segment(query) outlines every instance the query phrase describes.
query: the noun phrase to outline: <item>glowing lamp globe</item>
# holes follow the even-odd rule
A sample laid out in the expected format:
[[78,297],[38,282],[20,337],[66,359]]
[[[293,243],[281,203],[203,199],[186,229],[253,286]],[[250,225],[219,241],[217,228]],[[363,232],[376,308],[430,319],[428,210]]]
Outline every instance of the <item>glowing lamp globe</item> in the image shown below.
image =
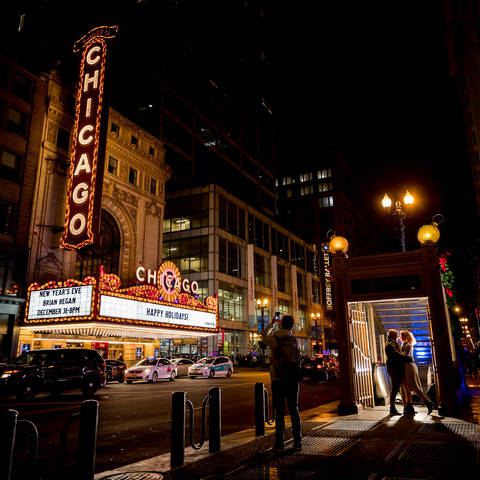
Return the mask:
[[440,232],[436,225],[429,224],[421,227],[417,234],[417,239],[422,245],[427,244],[437,243],[440,237]]
[[335,236],[333,237],[332,237],[329,243],[329,248],[332,253],[337,254],[344,254],[347,252],[349,245],[347,239],[341,236]]

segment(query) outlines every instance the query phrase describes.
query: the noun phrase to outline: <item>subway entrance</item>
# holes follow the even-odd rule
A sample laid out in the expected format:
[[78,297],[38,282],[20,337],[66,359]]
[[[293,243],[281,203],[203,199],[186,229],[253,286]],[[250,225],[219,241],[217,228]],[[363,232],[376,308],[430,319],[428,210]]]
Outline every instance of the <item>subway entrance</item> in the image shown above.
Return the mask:
[[[355,374],[354,383],[356,401],[363,405],[372,407],[379,404],[386,404],[391,385],[390,379],[386,371],[385,342],[389,330],[394,329],[400,332],[406,330],[412,333],[415,340],[414,349],[414,360],[417,366],[423,391],[428,392],[435,398],[435,388],[431,325],[427,297],[414,297],[410,298],[396,298],[355,302],[348,302],[348,313],[351,329],[353,348],[353,366]],[[421,401],[415,396],[413,401]]]

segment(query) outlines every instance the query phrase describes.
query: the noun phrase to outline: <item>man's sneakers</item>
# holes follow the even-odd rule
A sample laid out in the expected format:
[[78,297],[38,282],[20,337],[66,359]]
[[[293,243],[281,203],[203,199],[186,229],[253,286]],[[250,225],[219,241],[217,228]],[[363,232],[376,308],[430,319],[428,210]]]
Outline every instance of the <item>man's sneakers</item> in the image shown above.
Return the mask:
[[[295,441],[292,448],[288,450],[288,453],[294,452],[299,452],[302,450],[302,446],[301,442],[297,442]],[[274,445],[272,449],[273,452],[278,454],[286,452],[285,447],[282,445]]]

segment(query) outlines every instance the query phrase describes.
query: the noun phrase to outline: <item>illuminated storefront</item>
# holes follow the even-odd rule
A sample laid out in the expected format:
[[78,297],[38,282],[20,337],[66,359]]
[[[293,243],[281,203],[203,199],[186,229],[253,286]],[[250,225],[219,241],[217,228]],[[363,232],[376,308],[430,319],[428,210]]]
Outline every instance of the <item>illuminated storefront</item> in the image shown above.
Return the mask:
[[79,347],[98,349],[107,358],[123,358],[128,365],[148,355],[167,354],[162,347],[167,339],[169,345],[197,345],[198,339],[218,335],[218,299],[210,295],[202,303],[193,292],[195,283],[181,278],[178,268],[171,262],[164,262],[155,273],[157,283],[120,288],[120,279],[117,275],[104,273],[101,267],[98,276],[88,276],[82,281],[72,279],[61,282],[52,281],[42,285],[34,283],[29,287],[24,321],[20,333],[19,353],[25,350],[42,348]]

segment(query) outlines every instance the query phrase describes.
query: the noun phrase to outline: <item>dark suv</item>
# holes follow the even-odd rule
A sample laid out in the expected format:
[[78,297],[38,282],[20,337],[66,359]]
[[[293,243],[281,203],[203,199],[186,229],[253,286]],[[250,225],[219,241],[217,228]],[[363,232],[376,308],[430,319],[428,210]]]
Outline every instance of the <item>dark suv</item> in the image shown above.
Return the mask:
[[65,390],[80,388],[85,395],[90,396],[106,383],[105,368],[105,362],[99,353],[95,350],[71,348],[73,349],[49,349],[35,350],[24,353],[17,358],[0,369],[0,392],[5,393],[15,393],[18,399],[25,400],[33,399],[36,393],[42,391],[48,391],[54,393],[59,393]]

